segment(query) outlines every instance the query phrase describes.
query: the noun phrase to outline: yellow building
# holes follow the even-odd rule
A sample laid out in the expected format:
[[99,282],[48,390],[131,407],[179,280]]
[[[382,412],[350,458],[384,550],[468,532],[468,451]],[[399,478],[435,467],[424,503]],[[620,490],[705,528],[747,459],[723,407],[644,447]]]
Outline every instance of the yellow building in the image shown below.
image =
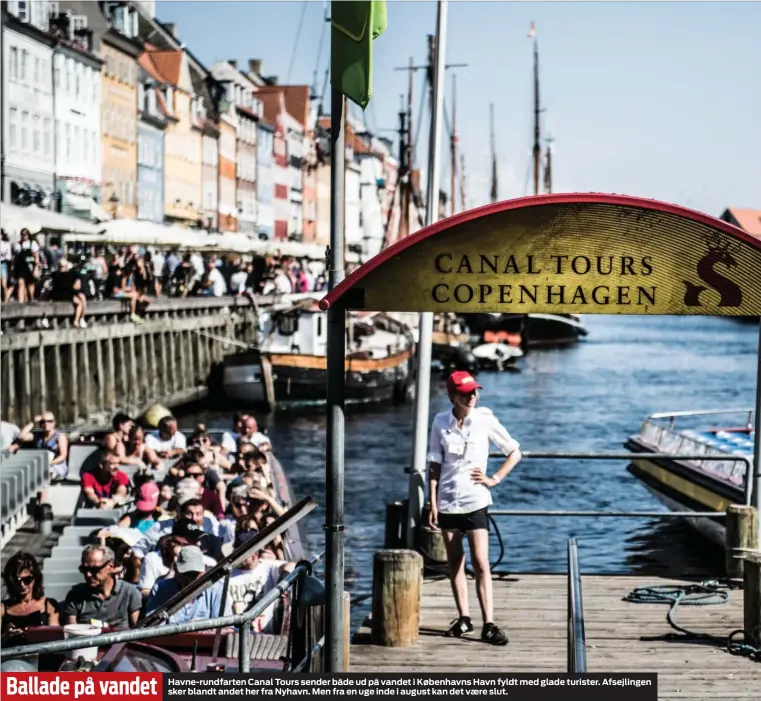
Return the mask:
[[[137,214],[137,115],[138,49],[125,41],[110,41],[111,37],[108,33],[103,39],[100,56],[104,61],[102,80],[102,148],[103,160],[100,202],[105,209],[119,218],[135,218]],[[132,49],[128,54],[127,48]]]
[[203,216],[202,191],[203,162],[202,157],[202,130],[206,117],[202,99],[194,91],[186,54],[181,50],[157,50],[149,49],[150,59],[168,84],[162,88],[162,98],[166,103],[167,110],[176,117],[176,122],[167,125],[165,140],[164,185],[165,219],[181,226],[195,225]]

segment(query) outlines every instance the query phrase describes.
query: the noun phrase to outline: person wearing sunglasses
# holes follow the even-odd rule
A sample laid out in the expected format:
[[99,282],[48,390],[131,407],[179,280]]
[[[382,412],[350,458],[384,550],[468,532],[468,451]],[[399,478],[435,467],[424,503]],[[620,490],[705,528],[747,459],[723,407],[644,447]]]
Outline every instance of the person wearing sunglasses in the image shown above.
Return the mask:
[[117,577],[115,573],[116,565],[114,552],[109,547],[98,545],[89,545],[84,548],[79,569],[85,581],[76,585],[70,590],[62,607],[63,624],[88,623],[92,620],[101,621],[105,627],[115,628],[134,627],[137,623],[142,603],[142,598],[136,586]]
[[[492,503],[490,489],[496,487],[517,465],[521,457],[519,445],[489,409],[476,406],[480,386],[467,371],[455,371],[447,378],[447,391],[453,409],[436,415],[431,429],[429,454],[430,498],[429,526],[436,529],[441,528],[447,553],[450,579],[459,617],[453,621],[446,635],[450,637],[460,637],[474,630],[469,611],[463,536],[467,536],[476,580],[476,587],[483,620],[481,641],[495,645],[506,645],[509,637],[494,623],[492,583],[489,561],[489,523],[488,508]],[[506,457],[505,463],[491,476],[486,475],[489,446],[493,442]]]
[[8,596],[0,605],[0,626],[3,647],[11,647],[25,643],[26,628],[36,626],[59,626],[59,618],[56,601],[45,596],[42,572],[34,556],[24,552],[18,552],[7,561],[2,576]]
[[52,412],[45,412],[42,414],[34,417],[34,420],[22,429],[17,439],[17,443],[31,443],[34,449],[49,451],[51,455],[50,466],[51,480],[57,480],[64,479],[68,472],[67,458],[68,450],[68,438],[56,429],[55,417]]

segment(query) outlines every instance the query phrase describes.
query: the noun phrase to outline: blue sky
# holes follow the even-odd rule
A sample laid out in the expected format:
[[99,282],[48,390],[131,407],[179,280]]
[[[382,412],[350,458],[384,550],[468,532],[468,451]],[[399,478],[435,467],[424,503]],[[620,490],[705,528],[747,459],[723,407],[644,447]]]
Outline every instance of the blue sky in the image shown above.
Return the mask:
[[[467,1],[450,2],[446,62],[470,64],[457,70],[457,125],[466,159],[468,207],[486,203],[489,192],[489,102],[494,103],[501,200],[529,193],[528,167],[532,142],[532,49],[527,35],[530,22],[535,20],[540,53],[544,135],[553,134],[553,190],[612,192],[656,198],[719,215],[726,206],[761,208],[761,55],[757,31],[761,24],[761,3],[705,2],[571,2],[519,3]],[[319,1],[195,2],[160,0],[157,4],[158,19],[177,22],[180,37],[199,59],[208,65],[220,60],[262,58],[264,73],[292,83],[311,83],[316,68],[320,87],[328,63],[329,31],[323,21],[325,3]],[[401,93],[406,94],[407,74],[393,70],[413,57],[417,65],[426,62],[426,34],[435,32],[436,2],[388,2],[388,29],[375,43],[373,99],[364,116],[371,130],[396,130]],[[427,139],[424,122],[417,152],[418,165],[425,165]],[[420,71],[416,77],[415,123],[424,80]],[[443,163],[442,186],[449,189],[448,154]],[[447,80],[447,103],[451,102],[451,70]],[[298,43],[297,32],[302,12],[304,19]],[[323,52],[317,63],[321,35]]]

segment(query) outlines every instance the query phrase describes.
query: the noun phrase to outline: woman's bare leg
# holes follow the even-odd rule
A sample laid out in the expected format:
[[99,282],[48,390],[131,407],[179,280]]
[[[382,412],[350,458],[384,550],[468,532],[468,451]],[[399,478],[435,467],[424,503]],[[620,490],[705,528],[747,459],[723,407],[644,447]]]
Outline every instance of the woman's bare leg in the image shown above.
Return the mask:
[[465,574],[465,556],[462,541],[462,533],[458,530],[443,530],[443,536],[446,549],[449,569],[450,581],[459,615],[469,617],[469,606],[466,575]]

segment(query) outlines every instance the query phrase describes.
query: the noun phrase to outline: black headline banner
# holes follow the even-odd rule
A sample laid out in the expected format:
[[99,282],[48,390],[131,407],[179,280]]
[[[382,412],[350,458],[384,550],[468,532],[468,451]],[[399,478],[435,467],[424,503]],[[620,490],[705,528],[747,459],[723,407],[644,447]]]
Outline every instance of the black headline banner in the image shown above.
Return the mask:
[[608,701],[615,695],[616,701],[657,701],[657,675],[653,674],[504,674],[385,674],[381,675],[349,674],[315,676],[258,674],[254,675],[228,674],[164,674],[164,701],[171,701],[172,697],[179,699],[276,697],[289,698],[369,698],[420,699],[505,697],[517,701]]

